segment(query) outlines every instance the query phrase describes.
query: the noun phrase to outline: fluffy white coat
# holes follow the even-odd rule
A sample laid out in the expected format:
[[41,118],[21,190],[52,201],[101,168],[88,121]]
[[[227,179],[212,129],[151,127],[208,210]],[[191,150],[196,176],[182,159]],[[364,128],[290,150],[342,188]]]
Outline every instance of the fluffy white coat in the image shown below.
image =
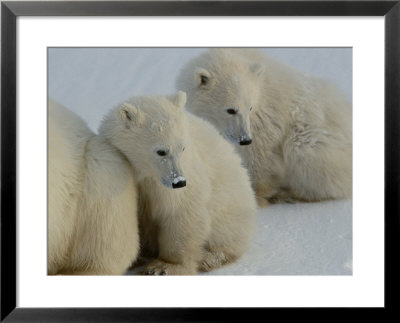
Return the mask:
[[49,105],[48,138],[48,274],[115,275],[123,274],[136,258],[139,250],[139,240],[137,218],[137,187],[135,182],[133,169],[124,156],[101,135],[94,135],[80,118],[64,107],[50,100]]
[[255,49],[226,49],[212,49],[197,57],[184,66],[177,80],[177,88],[186,91],[188,98],[188,109],[197,115],[209,121],[228,139],[234,143],[250,173],[252,183],[260,206],[268,205],[267,201],[292,199],[308,201],[348,198],[352,196],[352,112],[351,105],[337,89],[326,81],[305,75],[294,69],[272,59]]
[[156,96],[133,98],[113,111],[106,117],[100,130],[111,142],[123,152],[135,168],[140,193],[139,204],[140,234],[144,254],[151,255],[157,258],[145,267],[144,273],[156,275],[181,275],[196,274],[198,270],[207,271],[233,261],[242,255],[250,241],[255,223],[256,203],[247,172],[241,165],[240,158],[229,143],[225,141],[209,123],[183,110],[187,96],[181,92],[171,97]]

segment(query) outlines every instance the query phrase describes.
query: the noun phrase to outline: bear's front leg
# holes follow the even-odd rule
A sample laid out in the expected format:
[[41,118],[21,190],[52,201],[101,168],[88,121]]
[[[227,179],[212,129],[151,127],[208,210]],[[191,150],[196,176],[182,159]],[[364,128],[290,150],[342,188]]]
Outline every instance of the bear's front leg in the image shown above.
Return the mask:
[[193,275],[197,274],[197,270],[198,264],[201,258],[202,246],[206,238],[207,230],[207,219],[206,214],[200,214],[200,212],[195,215],[192,210],[191,214],[186,214],[181,216],[173,215],[166,220],[162,221],[159,227],[158,238],[158,247],[159,251],[158,258],[145,267],[143,274],[148,275]]

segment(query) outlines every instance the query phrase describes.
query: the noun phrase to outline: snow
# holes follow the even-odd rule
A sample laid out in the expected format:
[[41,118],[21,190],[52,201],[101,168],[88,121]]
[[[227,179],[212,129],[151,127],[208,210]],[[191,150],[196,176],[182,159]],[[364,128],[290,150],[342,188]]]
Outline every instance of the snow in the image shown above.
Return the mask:
[[182,181],[186,181],[185,177],[181,176],[177,176],[179,177],[175,177],[173,180],[173,184],[176,184]]
[[252,275],[352,275],[352,201],[331,201],[322,203],[282,204],[273,205],[258,211],[258,222],[257,231],[248,251],[235,263],[207,274],[229,275],[233,274]]
[[[196,55],[205,50],[201,48],[50,48],[48,58],[48,89],[50,97],[71,109],[87,121],[90,128],[96,131],[104,115],[111,109],[134,95],[153,94],[170,94],[175,92],[175,79],[182,65]],[[257,231],[247,252],[235,263],[202,275],[352,275],[352,200],[312,203],[284,204],[273,205],[258,211],[258,222]],[[262,49],[272,56],[306,73],[329,79],[339,87],[351,101],[352,97],[352,50],[348,48],[266,48]],[[127,274],[135,274],[134,270]]]

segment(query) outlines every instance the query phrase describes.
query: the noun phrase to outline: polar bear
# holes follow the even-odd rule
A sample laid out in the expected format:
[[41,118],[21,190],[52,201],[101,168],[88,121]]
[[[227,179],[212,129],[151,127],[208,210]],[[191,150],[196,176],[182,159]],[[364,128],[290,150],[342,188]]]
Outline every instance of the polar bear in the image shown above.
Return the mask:
[[132,98],[108,114],[99,130],[114,146],[124,153],[134,167],[139,187],[139,228],[141,245],[147,254],[156,258],[145,267],[144,274],[155,275],[189,275],[219,267],[233,261],[242,255],[249,243],[255,226],[256,201],[246,169],[242,167],[240,157],[229,143],[220,136],[211,124],[185,111],[186,93],[180,92],[171,96],[145,96]]
[[137,214],[137,186],[135,182],[133,168],[123,155],[101,135],[95,135],[80,118],[56,102],[49,99],[48,145],[48,274],[111,275],[122,275],[136,259],[139,248],[139,240]]
[[260,207],[268,205],[268,201],[291,200],[316,201],[331,199],[351,198],[352,192],[352,112],[351,105],[337,89],[326,81],[305,75],[294,69],[270,58],[256,49],[215,48],[205,52],[184,65],[176,81],[177,88],[186,92],[188,97],[187,109],[210,122],[229,140],[233,142],[250,174]]

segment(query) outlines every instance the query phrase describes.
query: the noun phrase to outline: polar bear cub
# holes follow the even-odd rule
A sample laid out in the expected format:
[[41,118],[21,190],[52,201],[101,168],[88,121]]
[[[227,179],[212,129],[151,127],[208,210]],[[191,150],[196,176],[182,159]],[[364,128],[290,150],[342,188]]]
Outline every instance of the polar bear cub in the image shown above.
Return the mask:
[[48,167],[48,274],[115,275],[123,274],[135,260],[139,249],[139,239],[137,217],[137,187],[135,182],[133,169],[130,164],[117,148],[109,143],[103,136],[93,134],[80,118],[64,107],[51,100],[49,102]]
[[125,154],[134,167],[139,187],[139,215],[141,244],[146,251],[157,258],[146,267],[144,273],[155,275],[186,275],[209,270],[231,262],[241,256],[248,246],[255,224],[256,203],[247,172],[241,165],[241,160],[229,143],[224,140],[210,124],[185,111],[186,93],[180,92],[170,97],[160,96],[136,97],[122,104],[105,118],[100,131],[112,144]]
[[211,122],[226,138],[234,143],[250,173],[252,183],[260,206],[268,205],[266,199],[293,199],[309,201],[348,198],[352,196],[352,112],[351,105],[338,90],[323,80],[304,75],[296,70],[274,60],[255,49],[225,49],[212,49],[198,56],[184,66],[177,79],[177,89],[186,91],[188,96],[187,108],[195,114]]

